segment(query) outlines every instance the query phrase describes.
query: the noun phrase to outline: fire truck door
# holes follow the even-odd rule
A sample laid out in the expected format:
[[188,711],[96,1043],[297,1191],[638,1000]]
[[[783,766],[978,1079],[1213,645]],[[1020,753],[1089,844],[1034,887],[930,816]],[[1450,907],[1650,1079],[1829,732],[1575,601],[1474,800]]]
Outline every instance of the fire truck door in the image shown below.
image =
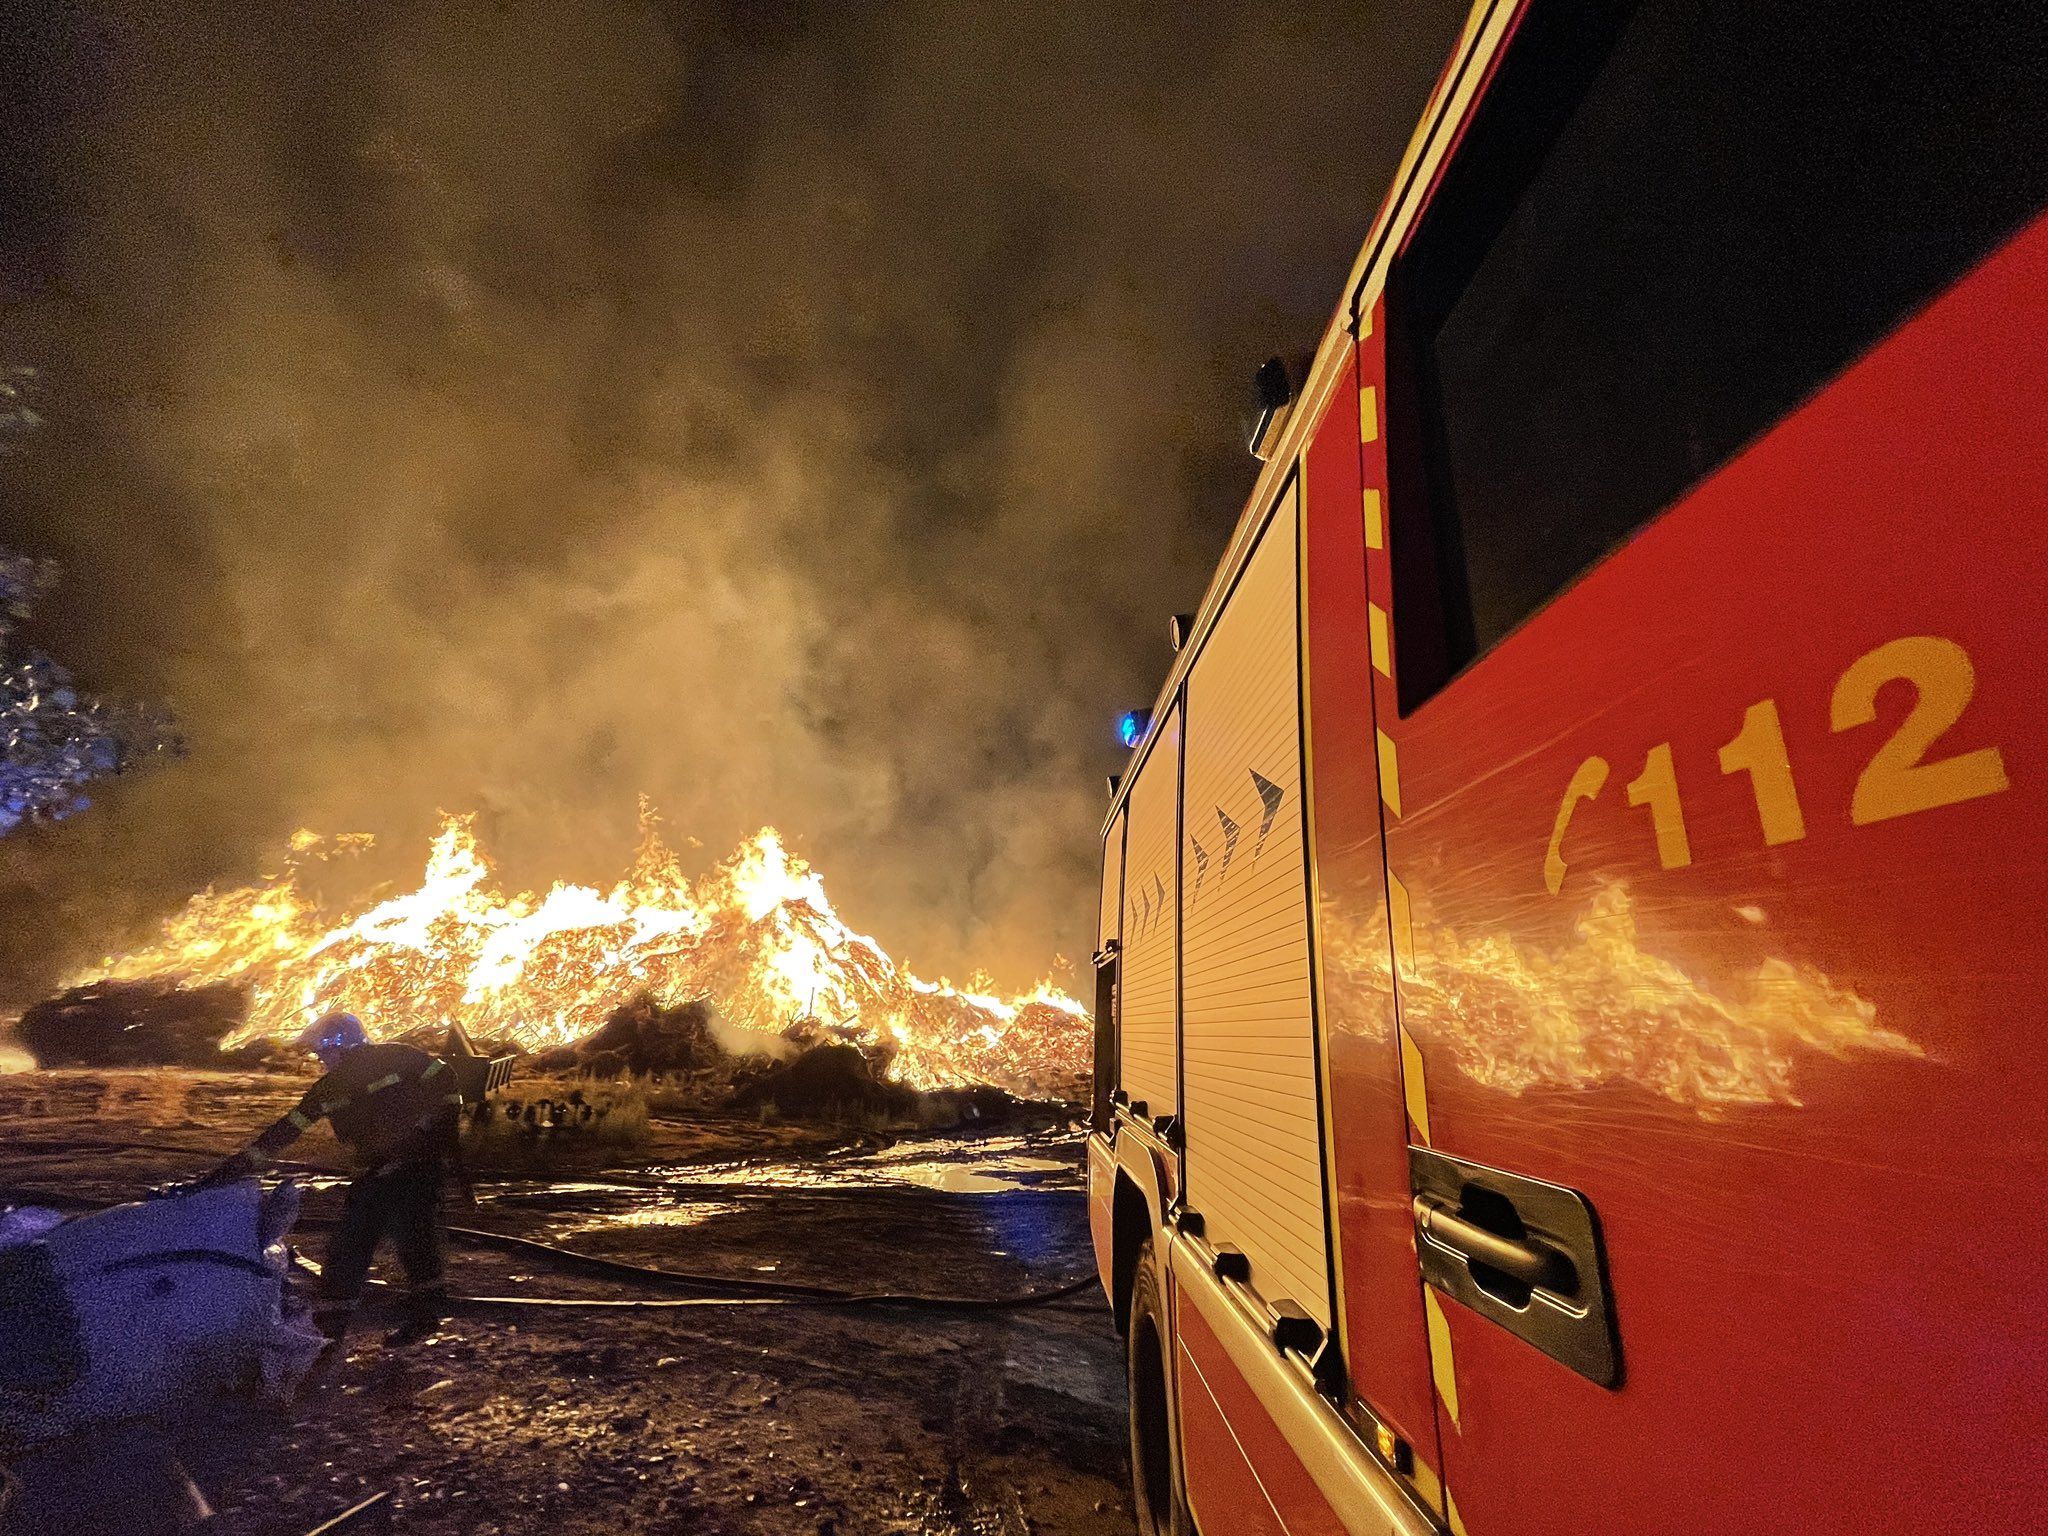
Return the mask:
[[1305,402],[1318,415],[1302,460],[1304,516],[1303,615],[1305,738],[1311,769],[1310,822],[1319,1009],[1344,1389],[1351,1422],[1424,1506],[1441,1514],[1440,1469],[1424,1308],[1410,1221],[1409,1133],[1392,986],[1373,694],[1386,685],[1386,610],[1367,601],[1366,557],[1384,547],[1382,492],[1361,482],[1361,451],[1378,422],[1377,392],[1360,389],[1359,360],[1377,352],[1354,344],[1337,361],[1325,396]]
[[[1387,679],[1374,701],[1416,1225],[1450,1529],[1483,1536],[2040,1530],[2048,1514],[2048,1452],[2038,1384],[2048,1377],[2048,1092],[2038,1001],[2048,987],[2048,757],[2038,637],[2048,550],[2048,252],[2041,102],[2013,61],[2043,56],[2040,8],[1989,6],[1953,30],[1910,8],[1685,6],[1648,0],[1552,138],[1509,116],[1475,122],[1368,311],[1366,488],[1386,495],[1386,548],[1368,551],[1368,586],[1389,612]],[[1512,54],[1491,91],[1520,102]],[[1490,224],[1465,201],[1509,196]]]

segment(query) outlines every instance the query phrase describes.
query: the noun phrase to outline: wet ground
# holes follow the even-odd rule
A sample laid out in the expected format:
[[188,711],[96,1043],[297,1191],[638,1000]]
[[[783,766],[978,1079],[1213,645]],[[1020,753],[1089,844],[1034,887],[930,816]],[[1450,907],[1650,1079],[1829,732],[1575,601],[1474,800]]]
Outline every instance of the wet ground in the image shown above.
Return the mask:
[[[572,1310],[504,1305],[454,1318],[427,1344],[388,1350],[368,1318],[333,1378],[284,1413],[230,1401],[206,1406],[176,1432],[187,1467],[217,1509],[220,1536],[305,1532],[369,1495],[388,1492],[386,1529],[429,1536],[655,1532],[1051,1536],[1129,1532],[1120,1345],[1096,1287],[1065,1301],[1022,1309],[967,1311],[787,1303]],[[889,1141],[699,1117],[691,1125],[659,1127],[646,1156],[605,1167],[480,1179],[480,1208],[458,1222],[640,1264],[739,1278],[925,1295],[1022,1296],[1091,1272],[1076,1139],[1070,1131]],[[90,1119],[45,1100],[37,1114],[18,1118],[0,1084],[0,1183],[113,1199],[195,1172],[202,1154],[223,1153],[261,1120],[264,1093],[289,1103],[290,1088],[227,1085],[169,1124],[124,1126],[101,1096]],[[544,1258],[458,1242],[451,1273],[458,1290],[476,1296],[621,1300],[686,1296],[563,1270]],[[334,1181],[312,1177],[308,1223],[338,1207]],[[182,1151],[114,1148],[127,1137]]]

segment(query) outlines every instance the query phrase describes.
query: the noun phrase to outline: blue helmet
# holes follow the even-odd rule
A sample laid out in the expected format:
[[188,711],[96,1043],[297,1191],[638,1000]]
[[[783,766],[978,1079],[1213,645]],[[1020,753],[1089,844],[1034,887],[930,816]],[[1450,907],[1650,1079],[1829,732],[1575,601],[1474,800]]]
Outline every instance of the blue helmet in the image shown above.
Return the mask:
[[367,1043],[368,1037],[363,1025],[355,1015],[344,1012],[331,1012],[321,1017],[301,1032],[295,1043],[300,1047],[323,1057],[345,1053]]

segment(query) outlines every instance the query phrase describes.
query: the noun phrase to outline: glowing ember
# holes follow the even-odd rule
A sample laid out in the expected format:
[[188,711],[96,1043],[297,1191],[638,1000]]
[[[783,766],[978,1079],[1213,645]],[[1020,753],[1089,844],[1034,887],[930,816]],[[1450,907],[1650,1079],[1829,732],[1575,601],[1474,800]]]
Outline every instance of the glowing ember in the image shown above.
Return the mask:
[[1022,1089],[1070,1084],[1086,1071],[1090,1043],[1086,1009],[1046,981],[1028,995],[1001,997],[979,976],[965,989],[917,978],[837,917],[818,874],[765,828],[693,886],[647,816],[640,848],[626,877],[609,890],[558,883],[544,895],[503,893],[475,836],[472,817],[445,817],[417,888],[337,918],[304,892],[300,876],[311,862],[362,848],[368,836],[295,834],[284,873],[264,885],[196,895],[149,948],[103,964],[75,981],[154,978],[241,983],[252,995],[249,1024],[225,1044],[295,1033],[322,1010],[346,1009],[362,1016],[374,1034],[393,1035],[423,1023],[460,1020],[473,1035],[514,1038],[532,1049],[571,1041],[593,1030],[612,1008],[643,989],[670,1003],[705,997],[733,1024],[773,1032],[808,1017],[866,1046],[893,1050],[893,1074],[917,1087],[983,1081]]

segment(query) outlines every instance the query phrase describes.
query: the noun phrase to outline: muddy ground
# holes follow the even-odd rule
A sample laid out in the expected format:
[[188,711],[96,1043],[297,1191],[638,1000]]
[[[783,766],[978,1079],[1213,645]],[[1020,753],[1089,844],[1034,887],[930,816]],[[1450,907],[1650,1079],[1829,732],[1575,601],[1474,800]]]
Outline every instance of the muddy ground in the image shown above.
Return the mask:
[[[646,1310],[495,1307],[454,1317],[431,1342],[398,1351],[382,1346],[383,1322],[365,1317],[340,1368],[285,1413],[231,1400],[197,1407],[172,1433],[192,1476],[216,1508],[218,1536],[292,1536],[381,1491],[390,1493],[383,1529],[426,1536],[620,1536],[624,1533],[1059,1536],[1129,1533],[1120,1346],[1098,1288],[1050,1306],[977,1312],[846,1306],[697,1304]],[[994,1296],[1037,1292],[1092,1268],[1073,1132],[1063,1129],[909,1140],[701,1115],[657,1120],[644,1151],[586,1157],[574,1169],[501,1170],[478,1177],[480,1209],[451,1213],[461,1223],[663,1268],[876,1290]],[[223,1074],[78,1074],[0,1077],[0,1185],[111,1200],[194,1175],[289,1104],[301,1084]],[[457,1290],[475,1296],[613,1299],[676,1295],[567,1272],[541,1259],[457,1242],[450,1271]],[[310,1174],[303,1243],[316,1256],[322,1240],[311,1224],[338,1209],[338,1181]],[[0,1531],[51,1532],[33,1477]],[[307,1162],[336,1162],[334,1145],[308,1137],[299,1152]]]

